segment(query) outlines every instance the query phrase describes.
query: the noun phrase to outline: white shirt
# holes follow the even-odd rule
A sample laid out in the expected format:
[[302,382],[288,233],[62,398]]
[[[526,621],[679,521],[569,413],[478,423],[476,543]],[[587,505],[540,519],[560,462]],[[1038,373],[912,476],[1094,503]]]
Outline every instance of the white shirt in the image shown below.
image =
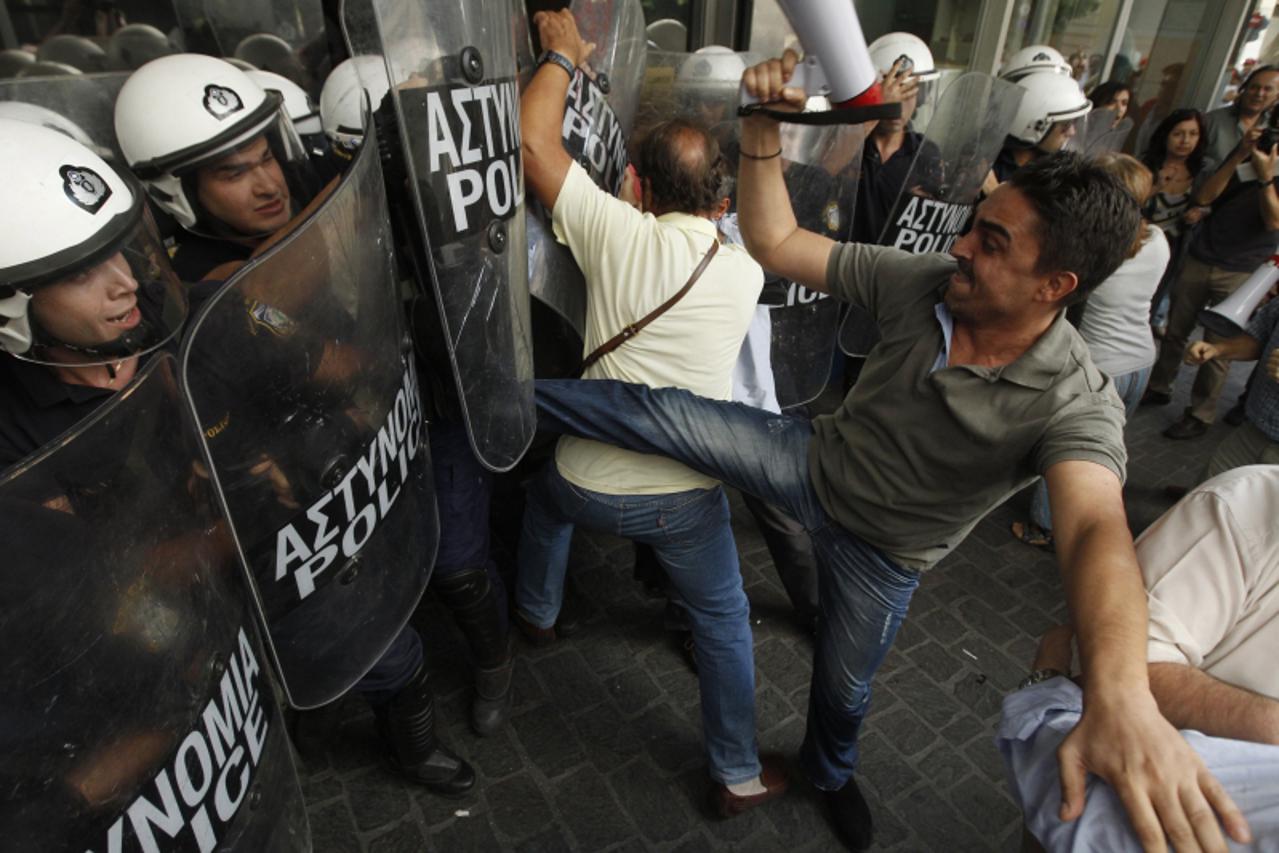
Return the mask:
[[1090,293],[1079,332],[1088,344],[1091,357],[1097,367],[1113,377],[1119,376],[1151,366],[1157,355],[1150,326],[1150,306],[1153,295],[1169,262],[1170,250],[1167,238],[1157,226],[1145,225],[1145,241],[1135,256],[1124,260],[1117,270]]
[[1137,554],[1147,587],[1150,614],[1148,660],[1189,664],[1224,682],[1279,700],[1279,465],[1255,465],[1231,470],[1204,483],[1156,521],[1137,541]]
[[[584,352],[589,353],[630,324],[641,319],[680,289],[718,236],[713,221],[676,212],[657,217],[642,213],[598,188],[580,166],[573,163],[551,213],[556,238],[568,246],[585,277],[587,294]],[[728,400],[732,389],[732,372],[763,283],[763,270],[741,246],[721,245],[715,258],[684,298],[641,332],[587,370],[583,378],[619,380],[656,387],[679,387],[711,399]],[[672,460],[566,436],[560,439],[555,456],[559,472],[567,480],[589,490],[612,494],[658,494],[714,487],[718,483]]]

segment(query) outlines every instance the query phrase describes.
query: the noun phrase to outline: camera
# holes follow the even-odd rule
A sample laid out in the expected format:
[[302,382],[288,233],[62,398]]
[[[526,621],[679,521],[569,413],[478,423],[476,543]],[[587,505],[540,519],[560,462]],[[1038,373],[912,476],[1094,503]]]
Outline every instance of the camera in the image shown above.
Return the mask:
[[1279,142],[1279,129],[1272,127],[1268,127],[1262,133],[1258,139],[1256,146],[1259,150],[1269,153],[1274,149],[1276,142]]

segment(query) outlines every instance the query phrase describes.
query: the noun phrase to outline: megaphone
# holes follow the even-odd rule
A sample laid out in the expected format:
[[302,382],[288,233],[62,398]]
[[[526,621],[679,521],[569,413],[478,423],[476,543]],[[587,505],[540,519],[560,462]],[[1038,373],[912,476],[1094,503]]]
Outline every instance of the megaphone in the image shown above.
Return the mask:
[[1279,253],[1272,256],[1235,290],[1231,296],[1214,307],[1200,311],[1198,319],[1206,330],[1222,338],[1236,337],[1245,334],[1248,320],[1262,300],[1279,279]]
[[[856,117],[855,121],[900,117],[900,104],[883,104],[880,83],[852,0],[779,0],[780,7],[805,50],[805,58],[795,69],[787,85],[804,90],[810,96],[820,95],[828,98],[836,111],[853,109],[874,110],[863,117]],[[741,102],[744,108],[755,103],[755,99],[743,92]],[[794,115],[786,120],[798,123],[820,123],[796,118],[807,113]]]

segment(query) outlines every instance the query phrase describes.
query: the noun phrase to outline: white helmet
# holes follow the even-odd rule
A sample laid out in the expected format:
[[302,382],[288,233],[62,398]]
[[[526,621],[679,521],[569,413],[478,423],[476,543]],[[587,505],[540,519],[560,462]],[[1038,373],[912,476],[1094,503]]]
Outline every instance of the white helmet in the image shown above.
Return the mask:
[[362,55],[349,58],[335,67],[325,81],[320,98],[320,113],[324,131],[332,143],[334,151],[344,156],[350,156],[362,143],[364,136],[363,104],[367,93],[370,110],[376,110],[391,87],[382,55]]
[[48,39],[39,46],[36,53],[36,61],[62,63],[76,68],[85,73],[100,72],[106,70],[107,59],[105,51],[97,44],[86,37],[69,34],[59,34]]
[[681,86],[693,86],[720,83],[739,83],[747,66],[742,57],[730,48],[722,45],[708,45],[697,50],[681,63],[676,75],[677,84]]
[[282,96],[285,111],[299,134],[305,136],[322,133],[323,129],[318,108],[303,88],[288,78],[274,72],[255,69],[244,72],[265,90],[274,90]]
[[150,61],[127,79],[116,100],[114,116],[116,136],[127,163],[147,188],[152,198],[185,228],[194,230],[200,216],[193,186],[183,180],[198,167],[238,149],[273,128],[280,131],[284,147],[276,156],[283,161],[305,160],[305,153],[283,109],[282,95],[266,91],[247,74],[221,59],[197,54],[177,54]]
[[35,62],[34,54],[18,49],[5,49],[0,52],[0,79],[6,79],[16,77],[21,70]]
[[1041,142],[1056,123],[1077,118],[1087,114],[1091,109],[1091,103],[1072,78],[1050,71],[1039,71],[1028,74],[1017,81],[1017,85],[1026,90],[1012,124],[1009,135],[1025,145],[1035,145]]
[[888,71],[894,63],[903,58],[909,61],[911,71],[921,83],[936,80],[941,74],[936,68],[933,57],[926,43],[915,35],[905,32],[892,32],[875,39],[868,47],[871,61],[878,73],[882,74]]
[[[29,123],[0,118],[0,158],[5,174],[0,183],[0,257],[0,349],[36,362],[41,345],[61,345],[88,356],[84,363],[106,363],[156,348],[175,334],[186,311],[180,287],[161,259],[164,254],[150,222],[140,190],[128,176],[120,174],[94,152],[59,131]],[[138,310],[146,297],[147,307],[131,328],[110,341],[78,341],[75,345],[49,336],[33,318],[28,308],[38,289],[118,255],[124,256],[134,277],[148,281],[152,292],[138,294]]]
[[1005,63],[1000,72],[1000,78],[1015,82],[1029,73],[1048,71],[1070,78],[1072,74],[1071,66],[1059,51],[1047,45],[1031,45],[1014,52]]
[[0,118],[20,121],[41,126],[57,131],[83,145],[104,159],[109,156],[109,149],[96,144],[82,127],[70,119],[55,111],[41,105],[19,101],[0,101]]
[[134,70],[155,59],[177,52],[169,38],[157,28],[149,24],[139,23],[126,24],[110,36],[106,50],[108,65],[114,70]]

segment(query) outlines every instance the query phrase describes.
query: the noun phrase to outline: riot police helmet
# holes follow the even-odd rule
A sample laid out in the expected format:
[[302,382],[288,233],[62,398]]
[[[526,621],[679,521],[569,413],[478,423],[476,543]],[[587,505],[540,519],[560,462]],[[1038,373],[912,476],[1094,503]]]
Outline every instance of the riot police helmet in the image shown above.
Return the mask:
[[320,98],[320,113],[324,131],[335,153],[349,159],[362,143],[364,136],[363,104],[367,95],[370,110],[376,110],[390,89],[384,58],[380,55],[362,55],[349,58],[336,66],[325,81]]
[[[284,97],[276,90],[265,90],[243,71],[218,58],[192,54],[179,54],[154,60],[133,73],[122,87],[115,105],[114,121],[117,139],[128,165],[145,185],[151,198],[188,230],[217,238],[261,238],[280,228],[315,189],[307,153],[287,115]],[[252,186],[232,182],[262,178],[266,190],[255,196]]]
[[[1072,78],[1049,71],[1039,71],[1024,76],[1016,82],[1025,92],[1009,132],[1010,139],[1023,146],[1037,146],[1049,152],[1059,150],[1068,137],[1072,121],[1087,114],[1091,109],[1091,103]],[[1049,136],[1062,136],[1061,142],[1054,145]]]
[[109,365],[160,348],[178,333],[187,313],[183,289],[173,275],[136,181],[72,138],[47,126],[0,118],[0,160],[7,172],[0,188],[0,306],[0,349],[27,361],[67,366]]
[[1071,79],[1072,70],[1070,64],[1059,51],[1049,45],[1029,45],[1013,53],[1004,64],[1000,72],[1000,78],[1015,82],[1031,73],[1046,71]]

